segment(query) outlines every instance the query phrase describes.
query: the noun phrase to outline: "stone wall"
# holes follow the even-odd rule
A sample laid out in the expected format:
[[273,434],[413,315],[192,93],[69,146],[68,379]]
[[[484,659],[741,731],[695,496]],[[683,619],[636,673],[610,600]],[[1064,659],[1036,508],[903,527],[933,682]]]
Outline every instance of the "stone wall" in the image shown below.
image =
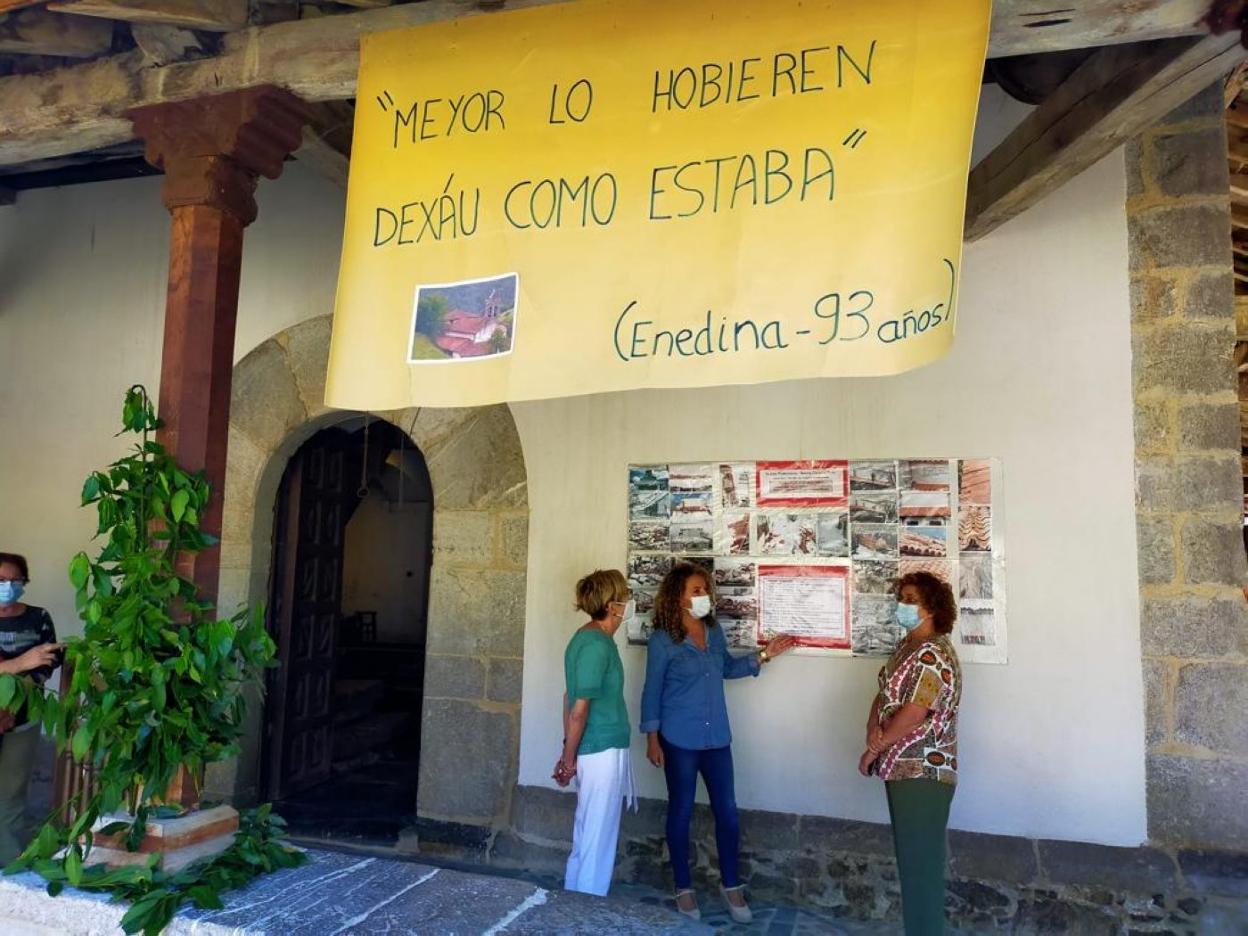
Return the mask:
[[1239,410],[1233,354],[1235,327],[1229,215],[1229,191],[1222,92],[1219,83],[1183,106],[1127,146],[1128,210],[1132,299],[1141,637],[1146,694],[1148,823],[1151,841],[1248,850],[1248,720],[1248,618],[1241,586],[1247,583],[1241,532],[1241,476]]
[[[955,831],[949,833],[950,874],[948,906],[950,924],[972,931],[1007,930],[1019,933],[1071,932],[1083,934],[1244,932],[1248,927],[1248,855],[1154,848],[1126,848]],[[834,818],[742,810],[742,873],[752,893],[765,899],[809,905],[852,920],[900,920],[900,896],[890,828],[886,825]],[[513,796],[511,828],[460,857],[555,878],[561,874],[569,849],[576,796],[551,789],[523,786]],[[624,813],[615,880],[670,890],[672,885],[663,835],[665,802],[641,799],[637,814]],[[705,894],[718,886],[712,821],[707,806],[697,806],[693,823],[694,883]]]
[[[520,440],[507,405],[467,409],[409,409],[371,414],[404,430],[425,459],[433,487],[434,529],[417,813],[430,832],[447,825],[484,836],[506,820],[518,771],[519,725],[528,539],[527,481]],[[323,402],[330,334],[330,316],[303,322],[259,345],[235,366],[223,523],[220,604],[223,609],[266,601],[272,554],[273,509],[282,474],[291,455],[317,431],[361,414],[328,409]],[[249,727],[239,759],[209,769],[207,794],[245,803],[257,798],[263,717],[261,700],[251,706]]]

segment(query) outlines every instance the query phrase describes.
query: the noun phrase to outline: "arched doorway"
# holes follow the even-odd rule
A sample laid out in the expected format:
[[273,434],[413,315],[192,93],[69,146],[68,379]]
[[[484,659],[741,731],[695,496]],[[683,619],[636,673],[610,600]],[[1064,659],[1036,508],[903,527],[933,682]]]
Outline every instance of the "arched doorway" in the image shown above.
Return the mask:
[[[310,439],[329,427],[352,433],[381,419],[398,428],[427,465],[434,506],[434,537],[426,637],[415,832],[423,846],[441,841],[483,840],[507,823],[517,776],[526,599],[528,528],[527,476],[516,423],[507,405],[459,409],[412,408],[371,415],[329,410],[323,402],[331,319],[324,315],[295,325],[254,348],[235,365],[224,503],[219,604],[228,610],[269,601],[274,563],[273,532],[282,479],[293,455]],[[204,796],[246,805],[265,798],[268,710],[275,699],[255,697],[250,706],[239,758],[209,767]]]
[[392,844],[415,819],[433,521],[433,491],[424,458],[402,431],[388,422],[358,417],[318,431],[294,452],[283,473],[275,508],[269,610],[270,630],[278,646],[279,666],[270,672],[261,778],[263,798],[273,800],[296,836]]

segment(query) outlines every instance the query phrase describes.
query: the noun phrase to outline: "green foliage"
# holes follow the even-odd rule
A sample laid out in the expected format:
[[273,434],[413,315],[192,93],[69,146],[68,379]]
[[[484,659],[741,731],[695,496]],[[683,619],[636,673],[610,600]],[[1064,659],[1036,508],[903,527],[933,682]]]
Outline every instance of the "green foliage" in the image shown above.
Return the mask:
[[130,454],[86,478],[81,504],[95,508],[102,547],[94,559],[81,552],[70,562],[69,575],[84,628],[83,637],[68,640],[64,656],[74,675],[65,697],[42,693],[29,679],[0,676],[0,706],[15,709],[25,704],[62,751],[68,746],[75,760],[95,766],[95,793],[69,826],[52,819],[7,871],[32,869],[46,877],[52,894],[65,885],[108,890],[136,902],[127,916],[127,932],[157,933],[184,900],[210,904],[221,891],[292,859],[277,857],[268,829],[278,821],[264,807],[229,853],[202,869],[167,878],[149,868],[110,870],[83,867],[92,843],[92,827],[99,817],[125,808],[134,819],[107,827],[108,834],[124,832],[127,848],[138,848],[149,815],[178,812],[158,804],[181,765],[197,778],[206,765],[235,755],[243,728],[245,684],[257,682],[263,668],[272,664],[275,647],[266,630],[261,607],[219,620],[211,603],[201,600],[195,584],[178,573],[177,561],[216,542],[199,528],[211,494],[204,475],[184,472],[162,446],[148,438],[160,426],[143,387],[132,387],[124,399],[123,431],[139,436]]
[[415,327],[417,331],[435,339],[443,333],[447,304],[445,297],[437,293],[421,296],[418,301]]

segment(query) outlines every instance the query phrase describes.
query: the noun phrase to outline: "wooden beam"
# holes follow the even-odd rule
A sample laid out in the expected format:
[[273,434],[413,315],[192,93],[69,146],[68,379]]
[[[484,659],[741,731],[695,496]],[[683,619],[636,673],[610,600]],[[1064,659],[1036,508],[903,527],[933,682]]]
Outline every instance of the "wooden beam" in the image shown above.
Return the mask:
[[28,9],[0,18],[0,53],[53,56],[73,58],[88,58],[102,55],[110,50],[113,31],[111,23],[78,20],[59,16],[37,9]]
[[216,32],[235,31],[247,25],[247,0],[69,0],[65,2],[48,3],[47,10],[135,23],[158,23]]
[[1232,172],[1230,175],[1230,190],[1233,196],[1248,200],[1248,172]]
[[187,58],[192,53],[203,52],[203,46],[200,39],[195,32],[182,27],[163,24],[143,23],[136,23],[131,26],[131,33],[137,47],[143,52],[146,62],[159,67]]
[[1247,54],[1236,33],[1198,38],[1164,40],[1133,47],[1112,46],[1098,51],[1076,70],[1065,83],[971,171],[967,201],[966,236],[971,241],[983,236],[1034,204],[1235,67]]
[[[0,166],[128,140],[133,131],[121,114],[128,109],[270,84],[286,87],[311,102],[354,98],[359,61],[359,37],[364,34],[490,13],[479,5],[457,0],[425,0],[338,16],[278,23],[225,34],[218,56],[144,70],[141,56],[122,54],[91,64],[41,75],[0,77]],[[995,56],[1094,46],[1162,36],[1188,35],[1202,30],[1198,24],[1206,3],[1199,0],[1090,0],[1078,10],[1037,17],[1035,0],[1000,0],[994,7],[990,52]],[[507,10],[546,5],[556,0],[507,0]]]
[[8,13],[29,7],[38,5],[44,2],[44,0],[0,0],[0,14]]

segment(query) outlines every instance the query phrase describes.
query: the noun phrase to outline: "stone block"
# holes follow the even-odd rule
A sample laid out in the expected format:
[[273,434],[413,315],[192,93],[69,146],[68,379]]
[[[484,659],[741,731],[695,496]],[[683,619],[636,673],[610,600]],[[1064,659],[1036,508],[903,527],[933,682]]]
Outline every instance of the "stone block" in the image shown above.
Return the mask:
[[518,740],[517,721],[512,715],[485,710],[470,702],[445,699],[426,699],[423,710],[418,812],[420,817],[491,820],[503,811],[508,788],[514,779],[514,759]]
[[569,852],[568,847],[557,847],[528,841],[510,832],[504,831],[495,835],[489,851],[490,863],[499,866],[522,869],[528,872],[562,872],[566,866]]
[[950,873],[963,878],[1025,884],[1035,881],[1038,876],[1038,865],[1035,844],[1031,839],[1013,836],[1005,836],[950,829],[949,835]]
[[1175,509],[1183,511],[1216,511],[1236,508],[1242,503],[1243,491],[1243,470],[1238,451],[1233,448],[1223,457],[1190,458],[1180,459],[1175,463]]
[[621,839],[630,841],[662,839],[665,834],[665,824],[667,804],[665,799],[639,798],[637,802],[638,808],[637,812],[625,811],[622,818]]
[[431,581],[427,652],[471,656],[523,657],[526,573],[521,571],[482,570],[441,566],[434,562]]
[[1175,108],[1159,122],[1159,126],[1174,125],[1200,119],[1211,119],[1222,120],[1225,105],[1223,96],[1221,80],[1215,82]]
[[1146,655],[1212,657],[1248,653],[1248,613],[1241,598],[1166,597],[1144,599],[1141,604],[1141,636],[1143,651]]
[[518,785],[512,793],[510,823],[513,831],[525,837],[570,844],[576,805],[576,796],[574,790],[562,791],[538,786]]
[[[1228,663],[1202,663],[1182,666],[1179,670],[1174,695],[1176,741],[1240,757],[1248,757],[1248,720],[1244,717],[1248,710],[1248,665]],[[1241,807],[1248,812],[1248,803]]]
[[739,812],[742,848],[756,852],[795,851],[799,846],[798,815],[750,809],[746,809]]
[[505,515],[500,519],[501,531],[501,557],[506,564],[522,568],[527,566],[528,546],[528,534],[529,524],[527,515]]
[[1156,518],[1143,517],[1137,518],[1137,542],[1140,580],[1146,584],[1159,584],[1172,582],[1176,576],[1176,568],[1174,550],[1174,524],[1168,515]]
[[893,856],[894,850],[891,827],[882,824],[830,817],[802,815],[799,819],[799,845],[803,851],[830,852],[889,857]]
[[486,668],[482,660],[470,657],[435,654],[427,654],[425,666],[424,694],[426,698],[453,698],[471,700],[485,698]]
[[1041,892],[1020,901],[1009,931],[1028,933],[1077,933],[1081,936],[1118,936],[1121,930],[1111,909],[1092,907],[1070,902],[1051,892]]
[[307,412],[283,349],[271,338],[254,349],[234,368],[230,417],[231,425],[248,436],[261,451],[274,451],[293,428],[307,420]]
[[1130,296],[1133,324],[1148,324],[1159,320],[1173,317],[1178,310],[1177,291],[1173,278],[1146,274],[1133,275],[1130,282]]
[[434,451],[423,449],[432,478],[436,502],[440,508],[459,509],[480,509],[492,507],[522,507],[527,505],[526,473],[521,445],[510,411],[505,404],[478,409],[472,418],[462,424]]
[[1238,403],[1233,402],[1220,403],[1183,403],[1179,405],[1177,417],[1178,431],[1178,445],[1180,451],[1195,451],[1218,450],[1238,455],[1240,444],[1240,416]]
[[491,565],[494,555],[493,528],[493,517],[490,512],[478,510],[446,510],[438,506],[434,512],[434,550],[435,562],[447,562],[487,567]]
[[1167,893],[1173,891],[1177,877],[1174,859],[1165,852],[1145,847],[1115,847],[1079,842],[1052,840],[1039,840],[1037,846],[1041,865],[1048,880],[1054,883],[1102,888],[1129,893]]
[[[1185,581],[1192,584],[1205,584],[1242,585],[1245,573],[1245,556],[1240,525],[1237,521],[1213,521],[1197,518],[1188,518],[1183,523],[1180,536],[1181,548],[1183,556]],[[1228,508],[1235,506],[1233,502],[1226,504]]]
[[1168,732],[1167,700],[1169,696],[1170,667],[1167,661],[1145,657],[1143,664],[1146,712],[1146,746],[1151,746],[1163,743],[1167,740]]
[[1175,473],[1172,459],[1156,457],[1136,457],[1136,502],[1139,509],[1146,512],[1167,512],[1173,509],[1175,481]]
[[1137,452],[1143,454],[1164,454],[1170,450],[1173,443],[1173,433],[1171,427],[1169,405],[1164,401],[1136,402],[1134,417],[1135,441]]
[[1161,327],[1137,336],[1134,345],[1133,371],[1137,392],[1160,389],[1179,394],[1200,394],[1230,391],[1236,388],[1233,360],[1234,331],[1230,324],[1224,327],[1200,323],[1172,327]]
[[1144,151],[1144,143],[1138,136],[1129,140],[1125,146],[1125,163],[1127,179],[1127,194],[1128,198],[1144,194],[1146,190],[1143,167]]
[[522,691],[523,659],[514,659],[492,658],[488,661],[488,677],[486,691],[486,698],[494,702],[518,704],[521,700]]
[[284,335],[287,358],[297,387],[307,409],[312,413],[324,407],[324,395],[333,315],[323,315],[300,323],[287,330]]
[[1166,196],[1177,197],[1188,195],[1225,195],[1229,189],[1225,129],[1219,125],[1182,133],[1156,137],[1152,142],[1153,154],[1153,178],[1160,189]]
[[1140,272],[1156,268],[1230,265],[1230,213],[1226,204],[1181,204],[1141,210],[1128,216],[1130,270]]
[[258,447],[248,436],[231,425],[228,432],[226,473],[224,489],[222,541],[242,543],[251,541],[255,519],[255,504],[256,492],[262,474],[269,460],[269,454]]
[[1203,319],[1213,319],[1234,321],[1235,311],[1234,282],[1232,273],[1228,272],[1198,275],[1190,283],[1184,305],[1184,314],[1186,318]]
[[1178,854],[1178,864],[1190,888],[1200,893],[1229,897],[1248,898],[1248,851],[1232,851],[1181,850]]
[[1248,809],[1244,808],[1243,790],[1248,789],[1248,764],[1218,759],[1201,759],[1156,753],[1148,755],[1146,761],[1148,826],[1150,840],[1164,844],[1237,850],[1248,840]]

